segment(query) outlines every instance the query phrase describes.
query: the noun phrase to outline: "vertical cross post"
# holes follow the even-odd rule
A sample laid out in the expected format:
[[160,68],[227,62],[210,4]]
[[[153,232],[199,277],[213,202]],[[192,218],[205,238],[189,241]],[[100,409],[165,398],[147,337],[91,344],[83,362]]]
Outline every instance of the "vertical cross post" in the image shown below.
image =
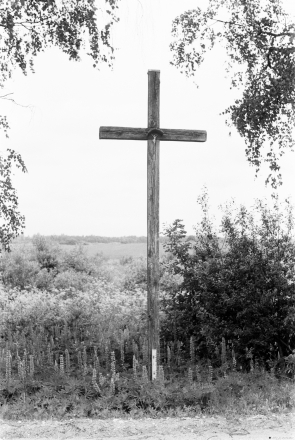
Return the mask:
[[148,329],[148,369],[150,381],[155,379],[157,374],[157,360],[159,353],[159,316],[158,307],[159,285],[159,155],[160,151],[159,133],[154,129],[158,129],[160,124],[159,116],[160,84],[160,71],[148,71],[148,126],[149,130],[147,154],[147,299]]
[[116,127],[106,126],[100,127],[99,135],[100,139],[141,140],[147,140],[148,147],[147,162],[147,290],[148,296],[147,300],[148,330],[148,368],[150,380],[155,379],[157,374],[157,360],[160,354],[159,331],[159,314],[158,307],[159,285],[159,146],[161,141],[200,142],[205,142],[207,138],[207,131],[199,130],[165,129],[159,129],[160,122],[159,118],[160,106],[160,70],[148,70],[148,128]]

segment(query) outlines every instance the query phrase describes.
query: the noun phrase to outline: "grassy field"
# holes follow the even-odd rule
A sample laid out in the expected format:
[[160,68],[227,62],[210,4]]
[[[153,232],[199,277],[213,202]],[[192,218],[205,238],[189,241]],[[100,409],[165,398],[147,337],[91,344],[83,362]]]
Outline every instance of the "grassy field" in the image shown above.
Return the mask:
[[[89,256],[93,256],[97,254],[102,252],[106,257],[113,259],[119,259],[123,257],[131,257],[135,258],[147,256],[147,243],[124,243],[114,242],[112,243],[96,243],[84,245],[83,248]],[[61,245],[61,248],[65,250],[69,250],[73,249],[73,246],[69,245]],[[160,246],[160,255],[163,255],[164,252],[162,243]]]
[[[123,257],[130,257],[137,258],[142,257],[146,258],[147,254],[147,243],[129,243],[111,242],[109,243],[84,243],[83,246],[84,251],[90,256],[95,256],[96,254],[101,253],[108,258],[113,259],[120,259]],[[30,246],[33,244],[29,241],[22,241],[18,240],[12,245],[12,249],[18,247],[26,246]],[[74,249],[75,245],[59,244],[60,248],[66,251],[70,251]],[[160,242],[160,257],[164,254],[163,244]]]

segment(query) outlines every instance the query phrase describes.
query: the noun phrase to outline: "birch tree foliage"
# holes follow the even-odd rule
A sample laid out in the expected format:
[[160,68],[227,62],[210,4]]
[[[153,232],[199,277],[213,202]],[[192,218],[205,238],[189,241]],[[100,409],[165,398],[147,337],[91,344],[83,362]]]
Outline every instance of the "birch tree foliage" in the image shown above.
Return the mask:
[[283,182],[280,170],[279,159],[287,149],[294,148],[295,99],[295,21],[284,11],[280,0],[209,0],[209,7],[203,12],[199,7],[185,12],[173,20],[172,32],[173,40],[170,46],[173,56],[172,64],[188,76],[193,76],[204,60],[206,53],[218,43],[224,45],[227,53],[227,64],[226,71],[231,80],[231,88],[240,89],[240,97],[222,113],[227,116],[226,123],[230,126],[234,125],[246,145],[246,156],[251,165],[255,166],[257,174],[261,167],[262,162],[268,162],[269,174],[266,182],[275,188]]
[[[37,55],[50,47],[57,47],[69,56],[70,60],[78,61],[82,51],[86,51],[93,61],[93,67],[97,67],[102,63],[112,66],[114,48],[111,46],[110,35],[111,29],[114,23],[119,20],[117,16],[118,0],[1,0],[0,5],[0,90],[0,104],[6,100],[13,100],[10,93],[4,90],[6,81],[12,77],[15,70],[20,69],[25,76],[29,71],[34,72],[34,60]],[[5,249],[9,249],[9,242],[24,228],[24,218],[18,211],[18,201],[16,192],[12,184],[11,174],[13,165],[26,172],[26,167],[20,155],[12,150],[0,153],[0,241]],[[2,115],[0,106],[0,131],[8,137],[9,124],[5,115]]]
[[[25,225],[25,217],[18,211],[18,199],[16,190],[13,185],[12,180],[13,165],[25,172],[27,171],[24,163],[20,154],[9,148],[5,154],[2,153],[0,157],[0,244],[3,250],[8,251],[10,250],[10,243],[23,229]],[[1,254],[1,247],[0,252]]]

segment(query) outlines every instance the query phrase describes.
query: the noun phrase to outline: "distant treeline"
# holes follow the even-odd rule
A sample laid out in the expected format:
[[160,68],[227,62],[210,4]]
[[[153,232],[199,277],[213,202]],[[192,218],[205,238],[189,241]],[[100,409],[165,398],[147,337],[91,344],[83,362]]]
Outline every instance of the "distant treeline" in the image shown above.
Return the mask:
[[138,236],[110,237],[91,235],[82,236],[54,235],[49,235],[48,238],[59,243],[60,244],[64,244],[73,245],[81,243],[109,243],[118,242],[123,244],[132,243],[145,243],[147,240],[147,238],[143,236],[137,237]]
[[[91,235],[83,235],[79,236],[71,235],[66,235],[63,234],[59,235],[50,235],[45,237],[61,245],[74,245],[81,244],[104,243],[113,243],[115,242],[124,244],[137,243],[147,243],[147,236],[132,236],[114,237],[110,237]],[[23,241],[31,241],[32,237],[21,236],[16,239],[16,242]],[[160,236],[159,240],[162,244],[167,240],[165,236]],[[191,241],[195,241],[195,236],[189,235],[186,239]]]

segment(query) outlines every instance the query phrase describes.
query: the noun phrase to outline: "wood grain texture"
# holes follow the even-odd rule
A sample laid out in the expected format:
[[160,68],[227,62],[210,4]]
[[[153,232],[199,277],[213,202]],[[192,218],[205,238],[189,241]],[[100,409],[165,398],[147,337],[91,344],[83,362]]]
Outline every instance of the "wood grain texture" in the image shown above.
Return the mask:
[[148,140],[147,171],[147,298],[148,320],[148,345],[149,367],[149,371],[150,381],[154,376],[152,369],[152,349],[159,350],[159,316],[158,307],[159,285],[159,141],[154,142],[152,139]]
[[[150,381],[155,378],[157,371],[157,363],[153,359],[153,350],[159,351],[159,313],[158,308],[159,286],[159,166],[160,144],[159,138],[154,139],[151,134],[148,139],[147,158],[147,301],[148,323],[148,369]],[[149,129],[159,127],[159,111],[160,75],[160,71],[148,71],[148,123]]]
[[[150,380],[155,377],[157,369],[156,362],[152,362],[153,349],[155,358],[155,349],[157,359],[160,353],[159,334],[159,311],[158,307],[159,287],[159,173],[160,141],[167,141],[190,142],[204,142],[208,139],[206,131],[200,130],[170,129],[160,129],[160,70],[148,70],[148,119],[147,128],[120,127],[106,126],[100,127],[99,136],[100,139],[138,140],[147,140],[148,147],[147,154],[147,304],[148,326],[148,371]],[[158,129],[162,132],[150,132],[151,129]]]
[[159,128],[160,122],[160,71],[156,70],[149,70],[148,73],[148,128]]
[[[100,139],[111,139],[134,140],[148,140],[148,133],[151,128],[143,128],[121,127],[114,127],[104,126],[100,127],[99,136]],[[207,132],[202,130],[169,129],[165,129],[161,128],[163,135],[158,138],[162,141],[194,142],[205,142],[207,139]]]

